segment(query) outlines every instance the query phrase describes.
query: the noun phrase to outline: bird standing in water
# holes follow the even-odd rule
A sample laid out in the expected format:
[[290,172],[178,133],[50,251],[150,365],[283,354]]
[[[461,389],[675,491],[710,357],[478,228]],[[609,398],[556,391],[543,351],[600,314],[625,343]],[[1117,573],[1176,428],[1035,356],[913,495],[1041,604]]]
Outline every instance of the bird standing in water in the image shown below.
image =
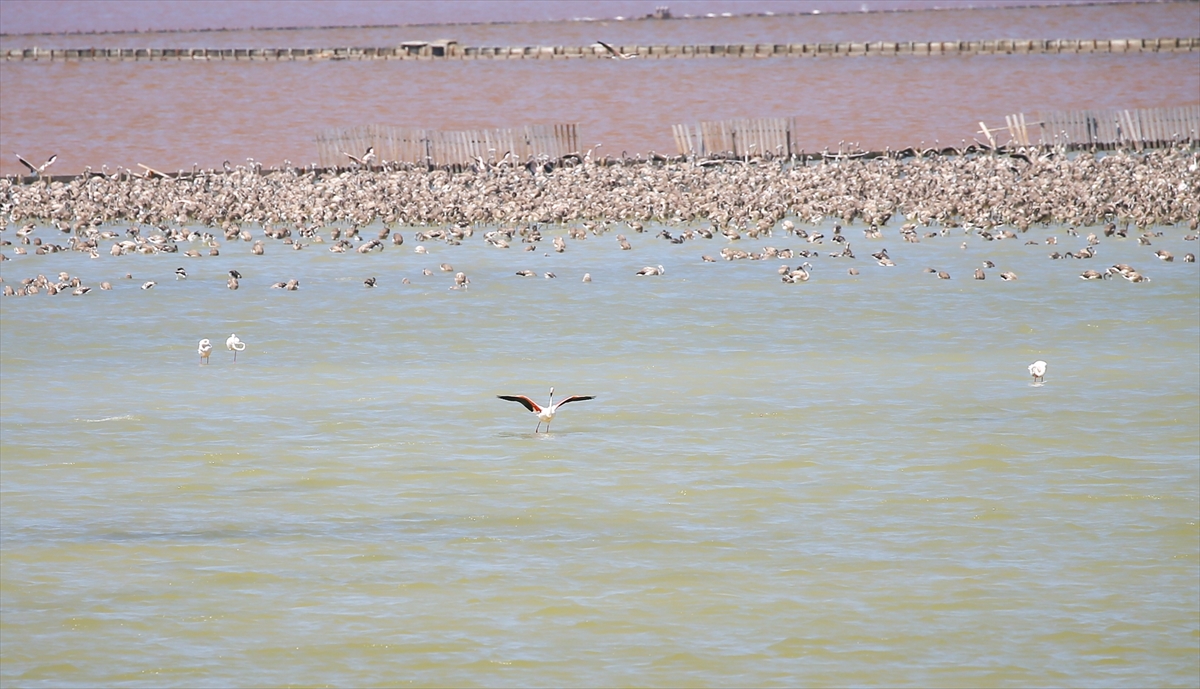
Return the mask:
[[1029,365],[1028,370],[1033,377],[1034,383],[1044,382],[1044,378],[1047,368],[1047,362],[1039,360]]
[[232,334],[226,341],[226,345],[227,349],[234,352],[234,362],[236,362],[237,352],[245,350],[246,344],[239,339],[236,334]]
[[538,425],[535,429],[536,434],[542,423],[546,423],[548,433],[550,423],[554,417],[559,407],[569,402],[595,399],[594,396],[583,396],[577,395],[568,397],[555,404],[553,398],[555,388],[551,387],[549,392],[550,400],[546,407],[542,407],[527,396],[498,395],[499,399],[518,402],[525,406],[528,410],[536,415],[539,419]]

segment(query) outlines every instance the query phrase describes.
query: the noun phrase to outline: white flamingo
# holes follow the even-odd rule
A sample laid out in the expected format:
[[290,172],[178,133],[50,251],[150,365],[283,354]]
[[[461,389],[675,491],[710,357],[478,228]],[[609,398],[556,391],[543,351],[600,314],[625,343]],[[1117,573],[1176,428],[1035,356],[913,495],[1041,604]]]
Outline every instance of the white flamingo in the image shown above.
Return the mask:
[[208,363],[213,348],[209,339],[205,338],[200,340],[198,346],[198,351],[201,364]]
[[1044,378],[1047,368],[1047,362],[1039,360],[1029,365],[1028,370],[1033,377],[1034,383],[1044,382]]
[[240,340],[236,334],[232,334],[226,341],[226,345],[227,349],[234,352],[234,363],[236,360],[237,352],[245,350],[246,344]]
[[550,423],[554,417],[559,407],[569,402],[595,399],[594,396],[583,396],[577,395],[568,397],[555,404],[553,400],[554,389],[552,386],[549,393],[550,397],[550,403],[544,408],[526,396],[497,395],[499,399],[518,402],[525,406],[528,410],[536,415],[539,419],[538,425],[535,429],[536,434],[542,423],[546,423],[548,433]]

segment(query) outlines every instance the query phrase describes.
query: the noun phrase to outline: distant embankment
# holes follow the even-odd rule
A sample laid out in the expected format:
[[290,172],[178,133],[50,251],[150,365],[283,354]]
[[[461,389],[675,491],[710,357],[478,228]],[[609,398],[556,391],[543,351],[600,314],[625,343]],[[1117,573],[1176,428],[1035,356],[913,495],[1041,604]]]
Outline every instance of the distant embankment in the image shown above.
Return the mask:
[[745,58],[840,56],[1055,54],[1174,52],[1200,52],[1200,37],[1189,38],[1107,39],[1009,39],[941,42],[858,42],[767,44],[651,45],[521,46],[493,47],[460,46],[456,41],[410,41],[387,47],[293,48],[37,48],[9,49],[0,53],[5,61],[244,61],[444,59],[616,59],[705,58],[722,57]]

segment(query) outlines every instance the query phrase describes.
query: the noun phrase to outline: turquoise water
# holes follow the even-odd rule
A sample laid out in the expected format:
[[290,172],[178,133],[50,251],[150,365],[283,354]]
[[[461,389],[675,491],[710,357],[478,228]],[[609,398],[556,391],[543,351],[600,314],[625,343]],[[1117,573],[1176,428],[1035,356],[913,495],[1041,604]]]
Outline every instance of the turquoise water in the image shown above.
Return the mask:
[[[1046,254],[1085,246],[1061,227],[1035,228],[1018,240],[987,242],[959,230],[906,245],[892,226],[876,241],[847,226],[858,260],[828,258],[839,247],[780,236],[736,246],[820,249],[808,283],[782,284],[775,269],[805,260],[702,262],[728,243],[722,237],[676,245],[619,227],[553,253],[550,227],[536,252],[491,248],[478,232],[460,246],[413,242],[372,255],[333,255],[318,243],[298,252],[270,239],[263,257],[243,243],[224,243],[219,257],[24,255],[0,265],[5,284],[62,270],[113,291],[0,298],[0,642],[5,686],[154,686],[935,685],[1194,686],[1200,676],[1200,280],[1183,227],[1162,227],[1152,246],[1103,238],[1095,260],[1050,261]],[[550,387],[597,398],[563,407],[548,434],[534,434],[535,417],[497,394],[544,396]],[[1079,272],[1129,262],[1152,282],[1080,281]],[[471,276],[470,290],[454,291],[442,261]],[[1050,364],[1044,385],[1034,386],[1025,366],[1038,358]],[[233,332],[249,344],[235,364],[221,343]],[[217,346],[209,365],[199,365],[195,342],[206,336]],[[885,246],[897,266],[878,267],[868,254]],[[985,258],[997,263],[982,282],[969,277]],[[228,269],[244,274],[239,291],[225,289]],[[641,266],[661,264],[664,276],[634,277]],[[299,291],[270,290],[269,284],[299,278]],[[557,279],[517,277],[519,269],[556,273]],[[619,251],[615,232],[627,234],[635,250]],[[949,282],[921,271],[926,266],[950,272]],[[1172,250],[1175,262],[1158,262],[1154,249]]]

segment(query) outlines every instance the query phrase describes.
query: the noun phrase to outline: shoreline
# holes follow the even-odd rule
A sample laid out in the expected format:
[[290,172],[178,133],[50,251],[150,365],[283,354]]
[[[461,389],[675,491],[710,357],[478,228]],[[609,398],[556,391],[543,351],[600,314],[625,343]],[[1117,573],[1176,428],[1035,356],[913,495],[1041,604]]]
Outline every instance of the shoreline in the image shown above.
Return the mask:
[[144,176],[126,170],[110,175],[91,172],[68,179],[52,178],[26,184],[15,178],[0,178],[0,209],[7,223],[41,222],[64,223],[76,230],[107,223],[133,222],[163,225],[243,223],[321,227],[342,223],[363,227],[379,219],[386,225],[449,225],[564,224],[587,221],[709,222],[715,227],[749,228],[775,224],[787,217],[841,219],[883,225],[893,216],[916,214],[919,222],[956,223],[1024,228],[1046,221],[1083,226],[1125,222],[1143,226],[1194,221],[1200,214],[1200,149],[1184,147],[1067,155],[1064,150],[992,151],[970,155],[844,156],[797,160],[761,158],[669,158],[592,160],[589,156],[512,163],[504,160],[441,168],[390,163],[371,169],[291,168],[270,172],[258,165],[227,167],[227,171],[197,170],[172,177],[148,168]]

